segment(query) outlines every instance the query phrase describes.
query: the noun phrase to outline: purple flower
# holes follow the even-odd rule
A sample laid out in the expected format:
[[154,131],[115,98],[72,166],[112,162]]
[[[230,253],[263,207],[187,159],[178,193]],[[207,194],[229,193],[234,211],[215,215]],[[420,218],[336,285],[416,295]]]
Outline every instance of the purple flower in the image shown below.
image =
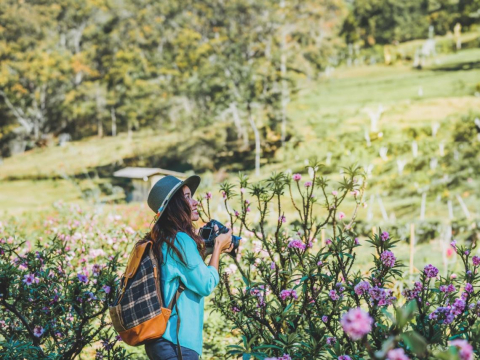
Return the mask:
[[328,321],[328,316],[324,316],[326,315],[322,316],[322,321],[325,323],[329,322]]
[[368,313],[360,308],[353,308],[343,315],[340,321],[343,329],[348,336],[354,341],[359,340],[364,336],[370,332],[372,328],[373,320]]
[[332,300],[335,301],[339,300],[340,297],[339,296],[335,290],[330,290],[329,295]]
[[304,186],[307,188],[312,186],[312,182],[310,181],[308,181],[304,183]]
[[292,289],[285,289],[280,292],[280,296],[282,300],[286,300],[289,297],[293,297],[296,301],[298,298],[296,291]]
[[355,293],[360,296],[367,292],[371,287],[371,285],[366,281],[362,281],[358,283],[354,288]]
[[270,269],[274,270],[276,265],[275,266],[275,262],[272,261],[270,267]]
[[430,264],[426,266],[425,265],[424,272],[427,278],[435,278],[438,274],[439,270],[435,267],[432,265]]
[[80,274],[77,274],[78,280],[81,282],[86,283],[84,284],[88,283],[88,277],[86,275],[82,274],[78,273]]
[[105,293],[109,294],[111,290],[111,287],[107,285],[105,285],[101,288],[103,289]]
[[357,238],[354,239],[355,245],[359,245],[359,239]]
[[307,249],[306,248],[306,246],[301,240],[297,239],[295,239],[291,241],[290,242],[288,245],[289,248],[297,248],[303,250]]
[[327,337],[326,341],[327,345],[333,346],[337,341],[336,337]]
[[293,180],[298,182],[299,181],[300,181],[302,177],[301,174],[298,173],[293,175]]
[[467,283],[465,286],[465,291],[468,293],[472,293],[474,290],[473,286],[471,285],[473,284]]
[[480,257],[478,256],[473,256],[472,261],[474,266],[479,266],[480,264]]
[[394,267],[396,259],[396,258],[392,252],[387,250],[381,254],[381,260],[384,265],[391,268]]
[[281,215],[278,220],[280,221],[278,222],[286,223],[286,217],[283,215]]
[[389,233],[385,231],[383,232],[382,232],[381,236],[381,240],[384,241],[386,241],[389,237]]
[[39,337],[41,337],[43,335],[44,331],[45,331],[43,327],[39,326],[35,326],[33,333],[34,333],[34,336]]
[[352,360],[350,359],[352,358],[347,355],[342,355],[338,357],[338,360]]

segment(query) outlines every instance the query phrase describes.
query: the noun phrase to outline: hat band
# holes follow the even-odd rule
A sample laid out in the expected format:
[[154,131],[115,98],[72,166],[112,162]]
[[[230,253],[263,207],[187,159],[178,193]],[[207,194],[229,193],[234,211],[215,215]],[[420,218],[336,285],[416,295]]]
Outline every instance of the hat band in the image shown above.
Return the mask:
[[163,211],[167,204],[171,195],[177,190],[180,185],[182,185],[183,182],[180,182],[174,186],[167,195],[165,199],[162,204],[158,210],[158,213],[164,212]]

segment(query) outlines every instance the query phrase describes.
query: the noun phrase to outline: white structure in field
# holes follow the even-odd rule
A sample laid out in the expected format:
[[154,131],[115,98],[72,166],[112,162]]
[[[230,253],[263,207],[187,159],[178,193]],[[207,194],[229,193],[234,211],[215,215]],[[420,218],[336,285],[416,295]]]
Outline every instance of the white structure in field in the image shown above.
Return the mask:
[[131,193],[127,193],[127,201],[135,201],[142,202],[147,200],[148,194],[153,185],[160,179],[168,175],[172,175],[182,180],[184,180],[187,176],[186,174],[174,171],[158,168],[132,167],[128,167],[114,172],[114,177],[124,178],[128,178],[132,180],[133,190]]

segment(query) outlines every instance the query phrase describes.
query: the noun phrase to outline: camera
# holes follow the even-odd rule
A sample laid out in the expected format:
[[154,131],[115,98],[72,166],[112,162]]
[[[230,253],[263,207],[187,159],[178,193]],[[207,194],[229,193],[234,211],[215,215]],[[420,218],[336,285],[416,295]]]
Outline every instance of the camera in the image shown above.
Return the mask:
[[[207,251],[207,254],[212,254],[214,246],[216,237],[221,234],[228,233],[229,229],[217,220],[210,220],[204,227],[200,228],[199,235],[204,240]],[[241,237],[236,236],[232,234],[232,243],[234,247],[232,251],[227,253],[233,257],[237,255]],[[219,228],[215,230],[215,224]]]

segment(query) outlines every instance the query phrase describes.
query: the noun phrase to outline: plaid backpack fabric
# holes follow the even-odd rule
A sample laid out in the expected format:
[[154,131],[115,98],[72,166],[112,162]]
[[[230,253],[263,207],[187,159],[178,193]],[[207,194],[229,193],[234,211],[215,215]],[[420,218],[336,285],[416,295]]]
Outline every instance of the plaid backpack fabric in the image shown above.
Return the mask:
[[[154,253],[152,240],[145,242],[137,243],[130,256],[126,270],[121,280],[122,286],[113,306],[109,308],[110,316],[114,327],[124,342],[132,346],[142,345],[147,341],[160,338],[164,333],[173,307],[184,288],[182,283],[168,307],[164,307],[161,288],[159,263]],[[180,325],[178,319],[177,330],[177,338]]]

